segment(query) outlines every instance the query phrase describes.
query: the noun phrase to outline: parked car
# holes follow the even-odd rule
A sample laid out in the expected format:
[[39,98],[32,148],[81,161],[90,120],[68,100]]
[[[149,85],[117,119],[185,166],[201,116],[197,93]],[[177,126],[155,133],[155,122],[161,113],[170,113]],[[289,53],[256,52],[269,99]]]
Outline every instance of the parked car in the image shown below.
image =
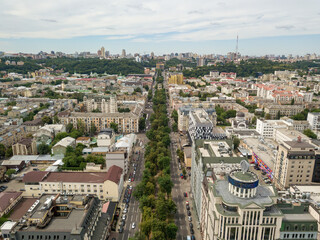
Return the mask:
[[192,221],[192,217],[190,216],[188,216],[188,221],[191,222]]
[[190,228],[193,228],[193,224],[191,223],[189,223]]
[[187,212],[188,217],[189,216],[191,216],[191,211],[189,209]]
[[122,217],[123,221],[124,220],[126,219],[126,215],[124,214]]
[[123,227],[120,227],[119,229],[119,233],[122,233],[123,231]]
[[191,240],[195,240],[195,236],[193,234],[191,237]]
[[188,205],[186,205],[186,209],[189,210],[190,210],[190,206]]
[[194,234],[194,231],[192,227],[190,230],[191,235],[192,234]]
[[135,227],[135,223],[132,223],[132,229],[136,228]]
[[187,192],[184,192],[184,197],[188,197],[188,196]]

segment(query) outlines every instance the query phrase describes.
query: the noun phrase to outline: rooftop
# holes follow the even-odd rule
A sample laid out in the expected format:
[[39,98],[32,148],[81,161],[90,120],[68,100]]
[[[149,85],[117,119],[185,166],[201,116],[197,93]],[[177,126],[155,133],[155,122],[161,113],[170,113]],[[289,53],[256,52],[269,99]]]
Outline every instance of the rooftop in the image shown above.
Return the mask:
[[229,189],[229,185],[228,181],[224,180],[217,180],[214,185],[215,189],[216,195],[221,196],[224,202],[228,203],[229,204],[238,205],[242,207],[252,204],[250,203],[254,203],[262,207],[264,206],[268,206],[273,205],[273,201],[272,197],[276,196],[274,189],[270,186],[263,186],[259,185],[257,188],[257,192],[255,197],[253,198],[241,198],[237,197],[226,190]]

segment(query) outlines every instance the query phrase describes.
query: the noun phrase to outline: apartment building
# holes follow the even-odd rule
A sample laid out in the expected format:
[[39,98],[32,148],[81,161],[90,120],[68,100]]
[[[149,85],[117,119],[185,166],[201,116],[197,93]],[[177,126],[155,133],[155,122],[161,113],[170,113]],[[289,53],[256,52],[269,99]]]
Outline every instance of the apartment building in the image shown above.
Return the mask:
[[34,139],[30,138],[26,138],[22,139],[17,143],[13,145],[12,144],[13,155],[36,155],[37,153],[37,149],[36,142]]
[[316,154],[314,145],[307,142],[301,141],[301,136],[295,141],[285,141],[280,144],[279,147],[275,165],[274,176],[274,182],[277,187],[281,189],[286,188],[294,184],[310,184],[312,181],[314,170]]
[[115,143],[115,135],[113,129],[107,128],[108,129],[104,129],[98,133],[97,140],[97,146],[100,147],[109,147]]
[[39,196],[43,194],[55,194],[59,193],[64,194],[79,194],[83,195],[87,194],[91,195],[94,194],[101,200],[118,201],[120,198],[123,185],[123,169],[115,165],[110,167],[107,172],[45,172],[47,171],[39,172],[32,172],[26,173],[23,179],[27,196]]
[[304,110],[304,106],[302,105],[278,105],[272,104],[274,105],[266,105],[264,110],[266,114],[270,114],[271,118],[276,118],[276,117],[278,114],[279,111],[281,116],[286,116],[290,117],[295,115],[303,111]]
[[101,112],[102,113],[114,113],[118,112],[117,101],[116,97],[114,96],[102,97],[90,97],[84,96],[83,100],[83,104],[85,105],[87,113],[88,112],[92,112],[95,110],[97,110]]
[[320,129],[320,112],[309,112],[307,118],[308,123],[310,124],[311,130],[315,131],[319,131]]
[[121,133],[126,133],[139,132],[139,115],[132,113],[111,113],[107,114],[103,113],[88,113],[72,112],[60,118],[60,122],[67,126],[68,122],[73,124],[74,128],[77,128],[79,122],[81,122],[85,125],[85,129],[88,133],[90,131],[92,124],[94,124],[98,132],[104,129],[109,128],[112,122],[118,124],[118,131]]
[[169,75],[168,84],[176,84],[180,85],[183,84],[183,74],[181,73],[174,73],[176,74],[171,74]]

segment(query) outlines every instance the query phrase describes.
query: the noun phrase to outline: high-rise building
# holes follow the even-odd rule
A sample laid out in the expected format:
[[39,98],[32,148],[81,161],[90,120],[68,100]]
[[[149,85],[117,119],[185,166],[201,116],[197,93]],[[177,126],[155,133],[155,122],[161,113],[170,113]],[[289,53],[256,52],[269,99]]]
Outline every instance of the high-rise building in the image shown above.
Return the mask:
[[204,66],[205,64],[205,59],[203,57],[199,57],[195,60],[197,61],[197,66]]
[[103,47],[101,47],[101,57],[104,58],[106,57],[105,52],[105,48]]
[[121,57],[125,58],[126,56],[126,50],[124,49],[122,49],[122,52]]

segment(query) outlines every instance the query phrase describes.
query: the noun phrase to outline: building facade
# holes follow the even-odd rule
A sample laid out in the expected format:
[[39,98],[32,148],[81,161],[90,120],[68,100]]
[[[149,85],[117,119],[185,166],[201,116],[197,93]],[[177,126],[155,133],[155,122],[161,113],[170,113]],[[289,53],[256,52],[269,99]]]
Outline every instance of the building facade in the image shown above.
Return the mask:
[[102,113],[114,113],[118,112],[117,101],[117,100],[115,96],[110,96],[109,98],[97,97],[90,97],[84,96],[83,101],[84,104],[86,108],[86,111],[89,112],[97,111],[97,110]]
[[320,129],[320,113],[318,112],[310,112],[309,114],[308,112],[307,120],[310,125],[311,129],[311,130],[315,131],[319,131]]

